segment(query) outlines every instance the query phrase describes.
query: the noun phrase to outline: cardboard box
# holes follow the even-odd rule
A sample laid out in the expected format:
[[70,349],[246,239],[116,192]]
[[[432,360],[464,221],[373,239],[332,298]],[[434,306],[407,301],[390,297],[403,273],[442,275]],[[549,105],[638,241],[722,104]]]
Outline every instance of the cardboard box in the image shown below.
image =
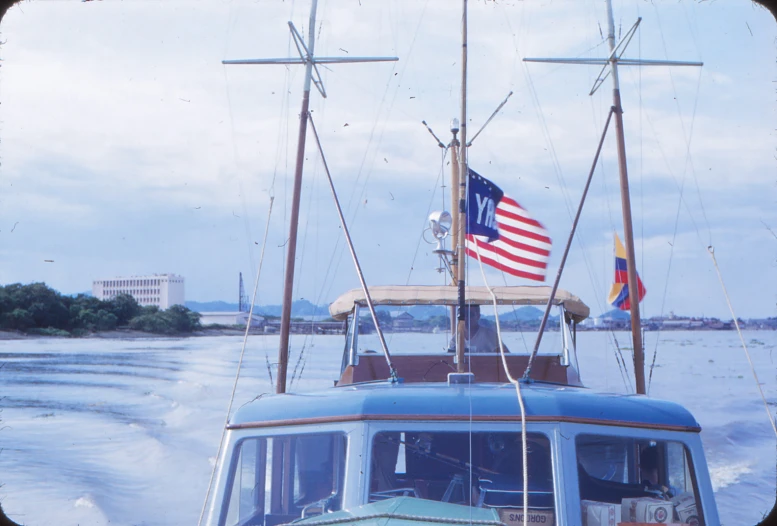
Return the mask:
[[621,506],[617,504],[600,502],[585,500],[581,500],[581,507],[583,526],[616,526],[621,520]]
[[650,499],[637,502],[635,513],[635,520],[652,524],[661,523],[663,524],[673,522],[674,514],[674,509],[673,504],[669,501],[653,501]]
[[671,502],[673,503],[676,513],[681,523],[688,524],[694,526],[698,526],[700,521],[698,516],[696,502],[695,498],[692,492],[685,492],[673,498]]
[[640,500],[640,498],[622,498],[621,505],[622,509],[621,514],[622,520],[625,522],[636,522],[635,515],[636,502]]
[[674,509],[673,504],[669,501],[645,497],[640,498],[626,498],[622,499],[621,508],[621,517],[624,522],[628,521],[632,523],[637,522],[652,524],[661,523],[669,523],[673,522],[674,516]]
[[[501,521],[508,526],[523,526],[524,520],[523,508],[502,508],[498,510]],[[537,510],[529,508],[528,513],[528,524],[543,525],[553,526],[555,522],[554,510]]]

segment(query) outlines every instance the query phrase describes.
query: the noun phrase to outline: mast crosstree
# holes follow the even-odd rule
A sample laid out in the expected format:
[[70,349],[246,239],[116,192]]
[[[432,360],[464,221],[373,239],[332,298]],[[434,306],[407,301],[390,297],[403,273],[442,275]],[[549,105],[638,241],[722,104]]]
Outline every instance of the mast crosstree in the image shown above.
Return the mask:
[[636,389],[638,394],[645,394],[644,361],[639,304],[639,292],[637,276],[629,189],[626,157],[626,153],[618,72],[618,65],[639,66],[702,66],[703,62],[632,59],[621,58],[641,22],[640,17],[619,42],[615,44],[615,27],[611,0],[606,0],[608,21],[608,42],[610,53],[607,58],[524,58],[524,62],[533,62],[596,65],[603,66],[589,94],[593,95],[606,79],[610,75],[613,83],[613,106],[615,117],[616,133],[624,233],[627,256],[627,273],[628,287],[631,298],[630,305],[630,313],[634,354],[634,365]]
[[308,40],[307,44],[292,22],[288,22],[292,37],[299,54],[299,58],[278,58],[256,59],[222,60],[223,65],[259,65],[280,64],[287,65],[294,64],[305,65],[306,70],[301,107],[295,170],[284,282],[278,362],[276,393],[286,393],[286,382],[289,348],[290,324],[292,300],[292,291],[296,252],[302,178],[309,107],[311,82],[315,85],[322,97],[327,97],[321,76],[317,66],[326,64],[380,62],[397,61],[399,57],[316,57],[314,53],[315,49],[315,31],[316,13],[318,0],[312,0],[308,30]]

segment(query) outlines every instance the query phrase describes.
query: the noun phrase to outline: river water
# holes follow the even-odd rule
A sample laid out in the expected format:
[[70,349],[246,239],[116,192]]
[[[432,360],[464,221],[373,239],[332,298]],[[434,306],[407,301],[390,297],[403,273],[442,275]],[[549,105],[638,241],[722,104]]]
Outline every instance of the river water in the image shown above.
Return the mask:
[[[11,518],[28,526],[55,524],[104,525],[172,525],[197,524],[224,423],[242,343],[241,337],[204,337],[200,338],[119,340],[95,339],[44,339],[0,342],[0,501]],[[649,395],[683,403],[699,420],[722,525],[756,524],[775,502],[777,443],[746,358],[734,331],[646,333],[647,364],[659,346]],[[295,336],[290,374],[297,370],[291,389],[299,391],[331,386],[339,371],[343,336]],[[584,384],[605,391],[624,392],[628,389],[616,362],[612,337],[606,333],[582,333],[578,335],[579,360]],[[276,360],[278,336],[251,337],[235,399],[236,406],[271,390],[267,364]],[[772,414],[777,404],[776,332],[756,331],[744,333]],[[444,346],[441,335],[393,334],[390,341],[391,348]],[[621,346],[628,346],[628,334],[616,334]]]

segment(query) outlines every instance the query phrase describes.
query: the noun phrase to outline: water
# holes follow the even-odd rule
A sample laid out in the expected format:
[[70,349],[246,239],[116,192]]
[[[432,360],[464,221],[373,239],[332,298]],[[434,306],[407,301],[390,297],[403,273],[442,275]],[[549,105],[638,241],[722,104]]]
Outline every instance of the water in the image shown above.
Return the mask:
[[[12,518],[29,526],[53,524],[108,525],[165,525],[196,524],[201,509],[226,414],[242,337],[129,340],[64,340],[0,341],[0,384],[2,388],[0,422],[0,502]],[[670,332],[662,334],[650,392],[652,396],[678,401],[690,409],[704,428],[702,435],[723,525],[754,524],[774,505],[777,444],[735,332]],[[341,336],[296,337],[295,348],[305,347],[302,361],[295,350],[289,374],[298,366],[293,391],[331,386],[339,370],[343,341]],[[625,393],[626,388],[615,359],[610,335],[603,333],[580,333],[577,340],[583,381],[592,388]],[[270,390],[266,355],[274,362],[278,336],[250,338],[245,365],[236,395],[236,405]],[[777,332],[746,332],[747,341],[772,412],[777,404],[777,381],[773,356]],[[389,343],[395,351],[410,343],[434,349],[445,342],[442,335],[395,334]],[[647,362],[651,363],[656,333],[647,333]],[[616,335],[623,348],[630,346],[627,334]],[[518,341],[510,348],[521,350]]]

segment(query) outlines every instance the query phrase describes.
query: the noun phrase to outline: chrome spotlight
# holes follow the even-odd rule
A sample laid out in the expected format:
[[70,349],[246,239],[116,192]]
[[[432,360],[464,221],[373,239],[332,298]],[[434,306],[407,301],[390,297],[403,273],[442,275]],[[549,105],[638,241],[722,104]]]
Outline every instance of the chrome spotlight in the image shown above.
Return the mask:
[[439,272],[444,272],[447,270],[450,274],[452,270],[448,257],[453,255],[453,252],[445,249],[444,241],[451,231],[452,225],[452,217],[450,213],[446,211],[434,211],[429,216],[430,230],[437,242],[437,246],[433,252],[439,256],[441,264],[436,270]]
[[452,226],[452,217],[450,213],[446,211],[435,211],[430,214],[429,219],[432,232],[435,238],[439,241],[447,237]]
[[452,217],[450,213],[446,211],[435,211],[430,214],[429,221],[431,230],[437,242],[437,247],[434,252],[444,251],[443,240],[449,235],[452,225]]

